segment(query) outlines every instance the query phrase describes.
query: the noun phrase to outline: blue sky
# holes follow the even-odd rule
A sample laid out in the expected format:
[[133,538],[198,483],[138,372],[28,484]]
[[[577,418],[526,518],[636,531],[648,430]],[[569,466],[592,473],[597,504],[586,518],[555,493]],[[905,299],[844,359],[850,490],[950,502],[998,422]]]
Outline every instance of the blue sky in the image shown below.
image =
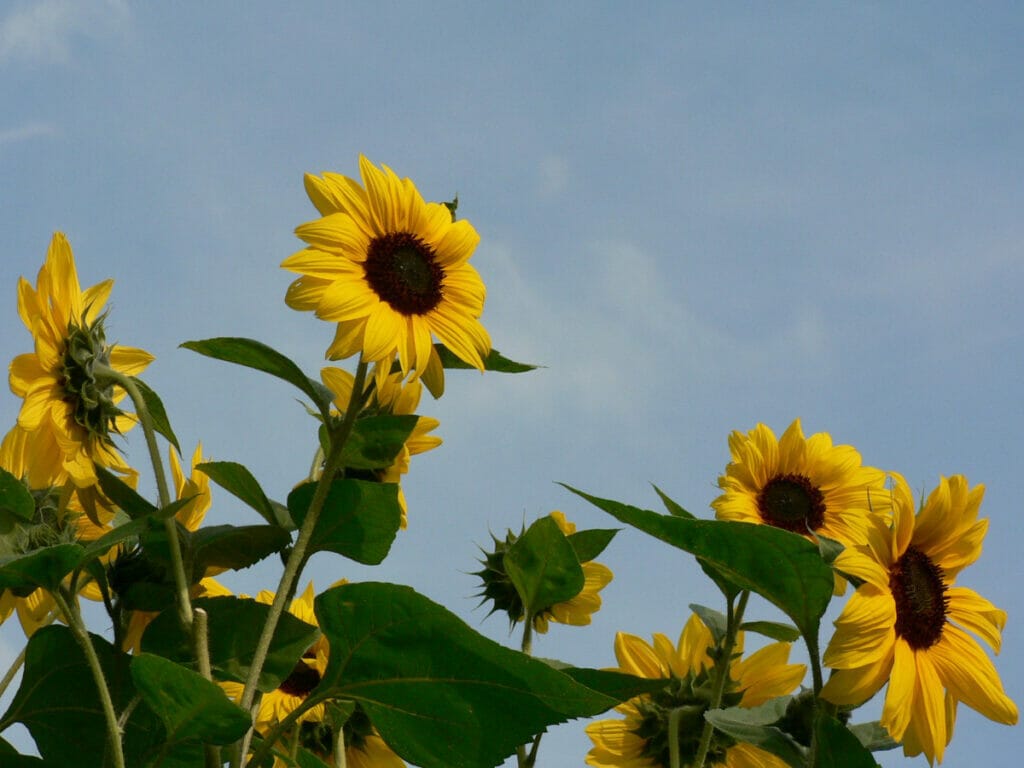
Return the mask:
[[[320,588],[342,577],[407,582],[494,638],[514,645],[501,620],[474,609],[476,543],[558,508],[583,527],[608,527],[612,521],[555,485],[560,480],[604,496],[655,509],[653,482],[697,514],[709,515],[731,430],[767,423],[780,434],[793,418],[858,448],[868,464],[903,473],[919,491],[956,472],[988,487],[982,512],[992,520],[984,556],[959,579],[1010,613],[998,666],[1009,695],[1024,698],[1024,596],[1021,451],[1024,211],[1024,15],[1012,4],[715,4],[713,10],[677,4],[292,3],[157,3],[41,1],[4,3],[0,20],[0,310],[9,330],[0,336],[0,359],[28,351],[30,342],[16,315],[15,280],[35,277],[54,229],[69,236],[84,285],[114,276],[110,337],[156,354],[146,380],[161,393],[183,444],[202,440],[209,456],[246,463],[278,499],[307,472],[314,427],[286,386],[176,348],[181,341],[223,335],[248,335],[283,350],[311,372],[319,370],[331,329],[282,303],[290,277],[277,265],[301,246],[292,229],[316,214],[302,190],[303,172],[357,173],[359,152],[412,178],[428,200],[458,199],[482,239],[473,260],[490,290],[483,319],[498,350],[547,367],[527,376],[450,374],[447,395],[420,408],[440,420],[445,446],[415,460],[405,484],[411,520],[385,564],[372,570],[319,554],[308,571]],[[554,627],[535,652],[591,666],[611,666],[614,632],[678,634],[691,602],[718,603],[692,562],[636,532],[623,531],[602,558],[617,575],[591,628]],[[1012,764],[1021,736],[962,708],[946,765]],[[580,765],[589,743],[576,722],[544,738],[541,765]],[[235,500],[220,492],[209,521],[256,522]],[[242,592],[271,587],[277,571],[267,566],[229,583]],[[11,623],[0,630],[0,657],[18,653],[20,631]],[[0,423],[13,424],[20,401],[0,397]],[[901,756],[884,755],[883,766],[908,764]]]

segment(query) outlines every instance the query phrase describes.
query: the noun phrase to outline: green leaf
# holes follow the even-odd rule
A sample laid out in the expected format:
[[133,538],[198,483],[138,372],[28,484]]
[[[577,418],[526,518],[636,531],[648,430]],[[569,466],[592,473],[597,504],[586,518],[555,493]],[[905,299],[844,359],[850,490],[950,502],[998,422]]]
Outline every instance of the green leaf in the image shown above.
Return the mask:
[[210,357],[248,367],[268,373],[292,384],[304,393],[318,408],[324,418],[328,417],[331,402],[335,396],[319,382],[306,376],[292,360],[263,343],[251,339],[234,337],[220,337],[210,339],[184,342],[180,346]]
[[177,439],[170,425],[166,411],[162,402],[156,393],[143,381],[136,377],[131,377],[138,388],[151,418],[154,430],[165,438],[181,455],[181,449]]
[[190,535],[194,561],[194,579],[199,581],[210,567],[238,570],[248,567],[275,553],[280,552],[291,543],[291,535],[277,526],[267,525],[257,525],[241,526],[221,525],[200,528]]
[[[362,564],[377,565],[387,556],[399,528],[401,516],[397,484],[347,479],[335,479],[331,484],[324,506],[313,532],[308,552],[328,551],[343,555]],[[317,483],[306,483],[295,488],[288,496],[287,503],[289,511],[297,524],[302,525],[315,491]]]
[[892,739],[888,732],[879,721],[872,721],[848,726],[850,731],[854,734],[863,746],[870,751],[885,751],[900,747],[899,743]]
[[815,724],[815,744],[817,752],[814,764],[820,768],[876,768],[876,763],[870,751],[863,745],[856,735],[840,722],[819,709]]
[[272,502],[265,494],[257,480],[245,466],[239,463],[226,461],[200,463],[196,468],[208,475],[215,483],[235,496],[257,512],[270,524],[287,528],[290,521],[281,520]]
[[[27,727],[44,761],[55,766],[75,766],[79,768],[108,768],[111,764],[107,751],[106,725],[95,683],[82,651],[67,626],[51,625],[35,632],[27,645],[23,678],[16,694],[0,723],[0,731],[19,721]],[[89,635],[108,684],[115,711],[123,713],[136,694],[129,670],[130,656],[119,651],[100,636]],[[135,707],[123,728],[124,753],[127,765],[143,765],[154,746],[163,740],[163,726],[145,704]]]
[[342,448],[342,466],[346,468],[368,470],[386,469],[392,465],[418,421],[419,417],[414,415],[379,415],[361,418],[355,422],[352,432]]
[[740,629],[745,631],[754,632],[777,641],[790,642],[794,642],[800,638],[800,633],[797,628],[787,624],[767,621],[753,621],[749,622],[744,622],[740,625]]
[[316,598],[316,613],[330,646],[330,657],[322,683],[311,695],[320,698],[339,697],[357,700],[383,738],[400,757],[423,768],[478,768],[496,765],[541,730],[571,718],[591,716],[614,706],[617,702],[578,683],[541,662],[504,647],[480,635],[447,610],[405,586],[376,583],[347,584],[325,592]]
[[[248,674],[260,631],[268,619],[270,606],[251,599],[228,596],[194,599],[194,607],[204,609],[208,615],[208,641],[211,667],[222,677],[244,683]],[[272,639],[269,651],[258,682],[259,691],[267,692],[274,690],[290,675],[297,661],[321,634],[318,629],[285,612],[281,617]],[[171,609],[164,611],[151,622],[142,638],[142,651],[157,654],[180,664],[192,665],[193,654],[191,637],[179,624],[176,611]]]
[[48,591],[55,591],[63,579],[77,567],[85,550],[80,544],[68,543],[44,547],[25,555],[0,557],[0,589],[6,588],[18,592],[28,593],[40,587]]
[[99,484],[101,489],[108,499],[133,519],[154,515],[158,513],[159,509],[144,498],[117,476],[103,467],[96,465],[95,469]]
[[0,468],[0,512],[6,512],[25,521],[31,520],[35,511],[35,503],[33,497],[23,482],[4,469]]
[[181,741],[196,741],[218,745],[225,745],[242,737],[251,724],[251,716],[228,699],[220,687],[196,673],[159,656],[143,653],[133,657],[130,667],[133,680],[138,691],[151,710],[161,718],[166,730],[165,750]]
[[149,531],[152,525],[151,520],[146,518],[140,518],[115,527],[99,538],[87,543],[79,564],[82,565],[105,554],[113,547],[127,540],[136,538]]
[[[484,361],[484,370],[507,373],[524,373],[535,369],[539,366],[515,362],[504,357],[496,350],[492,349]],[[467,363],[457,356],[443,344],[435,343],[435,348],[441,360],[443,367],[449,369],[476,369],[473,365]]]
[[690,603],[689,608],[700,618],[711,633],[716,647],[721,643],[726,634],[727,628],[727,619],[725,615],[718,611],[696,603]]
[[560,670],[588,688],[613,698],[619,702],[623,702],[638,696],[656,693],[666,688],[667,680],[643,678],[616,671],[571,667]]
[[688,519],[696,519],[695,516],[669,497],[658,487],[654,486],[655,491],[656,491],[670,515],[676,517],[680,517]]
[[759,706],[750,708],[736,707],[707,711],[704,716],[716,729],[741,742],[749,743],[773,754],[794,768],[804,768],[807,764],[807,758],[802,747],[784,732],[772,725],[784,716],[790,697],[779,697]]
[[590,562],[600,555],[608,545],[620,529],[588,529],[568,535],[567,538],[572,546],[580,563]]
[[667,516],[593,496],[566,486],[570,490],[621,521],[701,558],[735,585],[759,594],[787,614],[809,642],[816,645],[821,618],[832,596],[833,582],[832,571],[821,559],[816,546],[799,535],[770,526],[730,521],[696,520]]
[[535,521],[504,554],[504,568],[520,596],[526,616],[532,617],[558,603],[566,601],[579,594],[584,587],[584,575],[574,549],[553,518],[546,516]]

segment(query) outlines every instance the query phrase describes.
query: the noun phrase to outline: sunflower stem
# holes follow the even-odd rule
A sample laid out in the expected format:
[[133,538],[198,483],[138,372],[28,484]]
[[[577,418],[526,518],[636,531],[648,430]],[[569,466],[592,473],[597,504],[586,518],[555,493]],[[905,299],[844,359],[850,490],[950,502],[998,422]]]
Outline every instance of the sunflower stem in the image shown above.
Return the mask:
[[[251,710],[258,678],[266,659],[274,632],[306,559],[306,551],[327,497],[336,472],[341,468],[342,452],[364,402],[364,387],[368,366],[366,362],[360,360],[354,379],[352,394],[340,425],[330,431],[330,449],[325,460],[324,467],[297,538],[289,555],[271,607],[256,646],[240,703],[242,709]],[[239,752],[233,765],[239,767],[244,756]]]
[[26,645],[11,664],[7,672],[0,682],[0,697],[2,697],[7,688],[10,684],[23,664],[25,660],[27,645]]
[[334,768],[347,768],[347,760],[345,740],[343,727],[338,727],[334,735],[333,756]]
[[679,742],[679,724],[683,709],[678,707],[673,709],[669,712],[668,723],[668,741],[670,765],[671,768],[681,768]]
[[[716,709],[720,708],[730,674],[731,661],[738,631],[749,596],[749,591],[743,589],[740,593],[738,602],[735,606],[731,597],[727,602],[727,621],[726,634],[719,659],[715,663],[716,676],[709,709]],[[709,751],[714,728],[710,721],[705,720],[696,756],[693,764],[695,768],[703,768]]]
[[125,768],[125,761],[118,718],[101,664],[77,607],[77,598],[73,595],[67,600],[59,588],[52,593],[55,601],[69,629],[82,650],[98,690],[100,701],[107,727],[108,744],[114,768]]

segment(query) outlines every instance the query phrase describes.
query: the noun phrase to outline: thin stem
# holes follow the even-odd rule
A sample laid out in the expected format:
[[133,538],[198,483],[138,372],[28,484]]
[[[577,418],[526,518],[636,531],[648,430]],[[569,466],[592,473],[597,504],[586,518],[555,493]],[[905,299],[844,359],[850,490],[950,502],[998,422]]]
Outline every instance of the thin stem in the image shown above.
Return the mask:
[[[240,704],[243,709],[250,710],[255,694],[258,677],[263,667],[273,635],[306,558],[306,551],[336,473],[341,467],[342,451],[362,407],[364,398],[364,387],[368,364],[361,361],[357,367],[350,401],[340,425],[331,431],[330,449],[325,461],[324,468],[296,540],[289,555],[271,607],[256,646]],[[236,765],[240,765],[243,756],[239,753]]]
[[334,735],[333,757],[334,768],[347,768],[347,760],[346,747],[344,735],[344,726],[337,728]]
[[670,768],[681,768],[679,741],[679,725],[683,709],[678,707],[673,709],[669,712],[668,725],[669,730],[668,735],[668,740],[670,763]]
[[521,644],[521,651],[528,656],[532,654],[533,615],[528,615],[525,617],[523,634]]
[[82,650],[97,687],[107,727],[108,742],[113,764],[117,768],[125,768],[125,762],[118,719],[102,668],[101,664],[77,608],[77,598],[72,597],[70,604],[59,590],[55,590],[52,594],[56,603],[60,610],[66,623]]
[[[716,677],[709,709],[716,709],[720,708],[730,674],[731,661],[738,631],[749,596],[749,591],[745,590],[740,593],[738,603],[735,608],[730,598],[727,607],[727,621],[726,634],[720,655],[715,664]],[[710,721],[705,720],[694,764],[695,768],[703,768],[709,751],[714,728]]]
[[13,680],[19,670],[24,663],[27,649],[27,644],[11,664],[9,669],[0,682],[0,697],[2,697],[7,688]]

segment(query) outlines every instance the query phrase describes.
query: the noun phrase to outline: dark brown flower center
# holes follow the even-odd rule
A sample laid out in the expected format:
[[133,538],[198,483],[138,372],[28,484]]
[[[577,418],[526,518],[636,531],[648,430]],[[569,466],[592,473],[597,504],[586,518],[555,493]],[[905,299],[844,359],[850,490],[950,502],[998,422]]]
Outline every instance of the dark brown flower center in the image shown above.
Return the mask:
[[305,697],[320,684],[321,678],[317,670],[300,659],[296,664],[289,676],[279,685],[278,690],[294,696]]
[[798,474],[786,474],[774,477],[763,487],[757,497],[758,510],[765,523],[802,534],[816,530],[824,524],[825,506],[823,493],[806,477]]
[[927,555],[911,545],[890,570],[890,588],[896,605],[896,616],[895,631],[915,650],[927,649],[939,641],[945,623],[949,600],[943,570]]
[[396,311],[406,316],[424,314],[438,305],[442,298],[443,269],[437,262],[433,250],[418,237],[410,233],[396,232],[376,238],[370,243],[364,268],[367,281],[376,294]]

